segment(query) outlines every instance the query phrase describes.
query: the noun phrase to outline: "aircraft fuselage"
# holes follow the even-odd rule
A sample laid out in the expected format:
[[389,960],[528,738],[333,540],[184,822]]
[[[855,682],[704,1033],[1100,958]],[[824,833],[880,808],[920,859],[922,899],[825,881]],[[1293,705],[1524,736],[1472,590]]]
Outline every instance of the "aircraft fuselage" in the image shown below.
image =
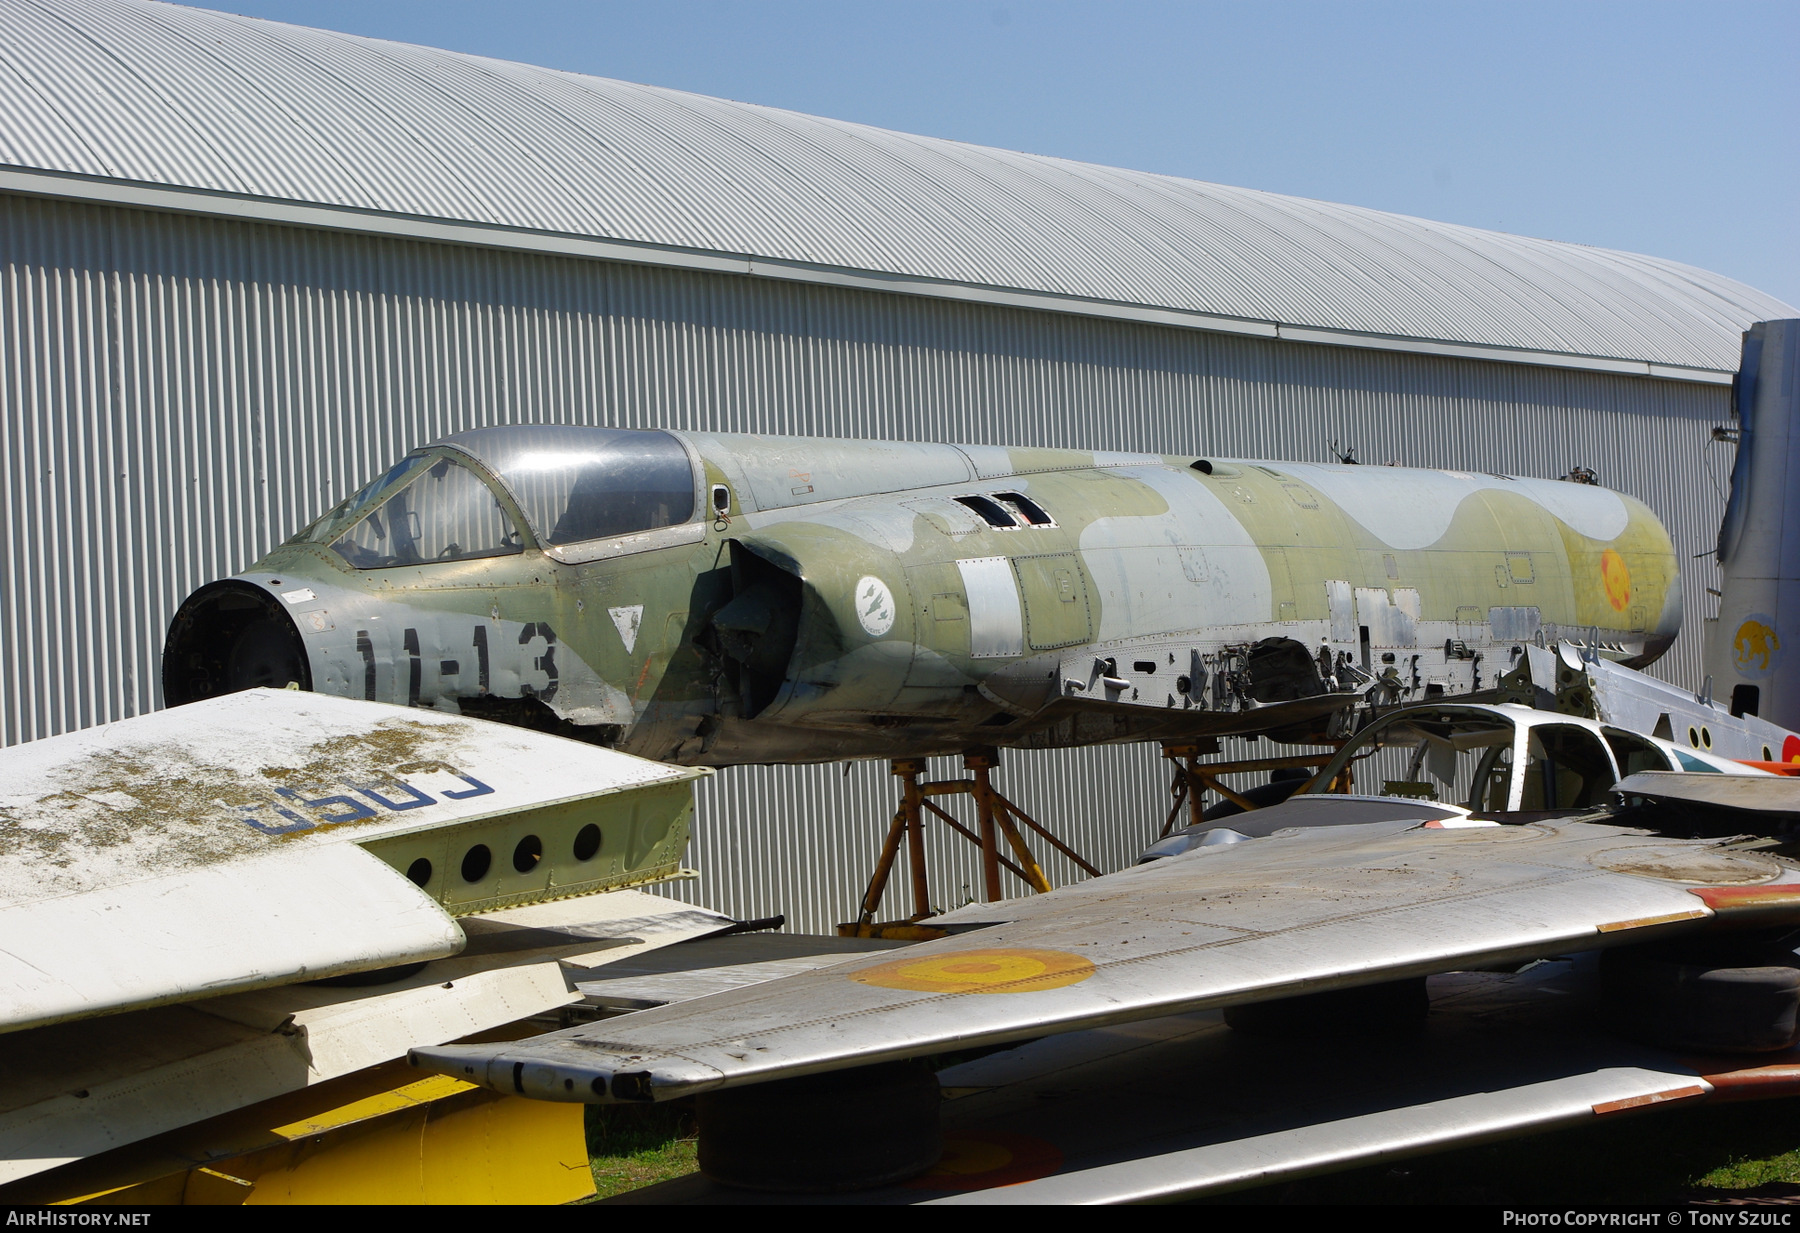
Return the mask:
[[1676,636],[1680,615],[1677,560],[1665,529],[1640,501],[1596,486],[1477,473],[992,447],[521,426],[460,434],[426,448],[239,575],[196,591],[173,621],[165,654],[164,691],[172,704],[251,686],[289,684],[346,696],[456,710],[552,728],[661,760],[706,765],[919,756],[983,745],[1026,747],[1229,733],[1317,731],[1346,694],[1380,686],[1396,701],[1464,693],[1493,683],[1527,642],[1574,639],[1635,667],[1652,661]]

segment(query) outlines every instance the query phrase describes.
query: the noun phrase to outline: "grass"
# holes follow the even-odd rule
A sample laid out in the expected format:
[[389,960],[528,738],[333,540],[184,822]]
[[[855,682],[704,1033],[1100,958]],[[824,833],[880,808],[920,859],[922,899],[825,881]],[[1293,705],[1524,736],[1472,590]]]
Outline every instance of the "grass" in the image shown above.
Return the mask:
[[1699,1177],[1696,1186],[1726,1190],[1746,1190],[1774,1183],[1793,1184],[1800,1183],[1800,1148],[1761,1158],[1735,1158]]
[[586,1138],[597,1191],[596,1200],[693,1173],[697,1169],[694,1109],[691,1099],[660,1104],[646,1105],[589,1105],[586,1111]]

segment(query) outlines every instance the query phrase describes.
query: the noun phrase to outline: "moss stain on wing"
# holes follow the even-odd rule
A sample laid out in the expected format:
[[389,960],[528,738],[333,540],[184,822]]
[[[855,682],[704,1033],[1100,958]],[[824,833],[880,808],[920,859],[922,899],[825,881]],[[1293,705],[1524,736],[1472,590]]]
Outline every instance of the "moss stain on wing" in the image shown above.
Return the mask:
[[[273,800],[243,768],[184,749],[151,760],[136,750],[95,752],[83,763],[81,785],[0,807],[0,866],[15,864],[14,880],[29,899],[94,886],[125,870],[171,870],[224,862],[325,831],[383,819],[360,819],[336,823],[320,820],[303,830],[271,835],[244,823],[240,807]],[[347,781],[391,781],[395,768],[421,762],[454,761],[460,747],[456,732],[410,718],[392,718],[364,731],[310,743],[295,750],[290,765],[260,768],[273,790],[303,788],[320,796],[339,794]]]

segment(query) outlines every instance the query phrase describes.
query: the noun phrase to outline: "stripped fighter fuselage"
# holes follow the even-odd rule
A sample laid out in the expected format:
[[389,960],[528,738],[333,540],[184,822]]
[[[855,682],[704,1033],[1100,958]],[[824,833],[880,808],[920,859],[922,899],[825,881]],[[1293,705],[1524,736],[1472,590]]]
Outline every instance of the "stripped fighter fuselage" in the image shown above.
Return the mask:
[[171,704],[270,683],[552,726],[660,760],[715,765],[917,756],[986,745],[1023,747],[1250,732],[1313,734],[1349,699],[1374,687],[1395,702],[1489,687],[1527,642],[1573,638],[1633,666],[1655,659],[1679,629],[1678,564],[1665,528],[1639,501],[1598,487],[1490,474],[1070,451],[525,425],[464,432],[422,449],[242,573],[193,594],[173,620],[165,653],[164,690]]

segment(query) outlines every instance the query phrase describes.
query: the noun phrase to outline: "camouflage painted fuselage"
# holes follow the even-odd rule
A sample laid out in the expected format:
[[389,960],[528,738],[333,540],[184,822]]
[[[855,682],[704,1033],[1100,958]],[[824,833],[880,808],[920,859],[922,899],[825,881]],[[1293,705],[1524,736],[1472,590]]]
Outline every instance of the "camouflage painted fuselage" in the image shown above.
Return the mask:
[[650,531],[546,548],[510,490],[450,440],[428,448],[482,474],[522,532],[512,556],[359,569],[332,547],[295,537],[234,579],[195,592],[172,624],[164,667],[170,702],[290,679],[315,690],[559,726],[653,759],[711,765],[913,756],[988,744],[1019,747],[1248,732],[1315,733],[1347,694],[1379,689],[1393,702],[1490,687],[1526,643],[1557,638],[1598,644],[1610,657],[1641,666],[1664,651],[1679,629],[1678,563],[1665,528],[1639,501],[1595,486],[1476,473],[988,447],[673,433],[694,465],[694,516]]

